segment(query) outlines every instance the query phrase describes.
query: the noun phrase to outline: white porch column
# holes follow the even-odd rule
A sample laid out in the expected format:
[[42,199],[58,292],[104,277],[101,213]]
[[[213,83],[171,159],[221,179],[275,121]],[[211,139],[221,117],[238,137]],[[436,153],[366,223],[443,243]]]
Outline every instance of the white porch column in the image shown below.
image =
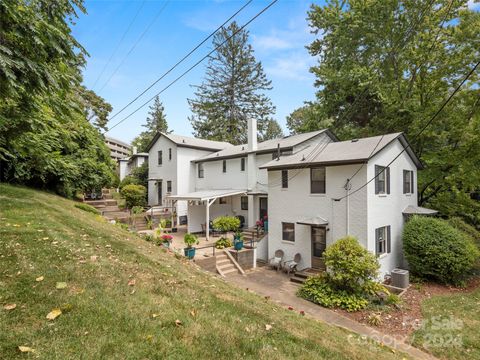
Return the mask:
[[[257,121],[253,118],[248,118],[248,150],[249,152],[247,160],[247,187],[249,191],[254,191],[257,187],[257,178],[258,180],[257,171],[258,171],[256,161],[257,139]],[[248,216],[247,223],[248,227],[254,227],[256,222],[255,213],[255,203],[253,195],[248,195]]]
[[210,212],[210,206],[215,202],[216,198],[212,198],[214,199],[207,200],[206,205],[206,222],[205,226],[206,232],[206,240],[209,241],[209,232],[210,228],[209,224]]

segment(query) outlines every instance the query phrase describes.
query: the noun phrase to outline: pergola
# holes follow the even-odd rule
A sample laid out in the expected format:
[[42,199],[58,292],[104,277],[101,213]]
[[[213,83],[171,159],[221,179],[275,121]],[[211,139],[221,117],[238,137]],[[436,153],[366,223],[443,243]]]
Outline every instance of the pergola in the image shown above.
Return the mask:
[[210,210],[210,206],[214,203],[216,199],[223,197],[233,196],[247,193],[247,189],[215,189],[211,190],[203,190],[184,194],[174,195],[167,196],[168,199],[172,200],[172,205],[178,201],[198,201],[205,202],[206,208],[206,220],[205,224],[206,228],[206,239],[209,240],[209,234],[210,228],[209,224]]

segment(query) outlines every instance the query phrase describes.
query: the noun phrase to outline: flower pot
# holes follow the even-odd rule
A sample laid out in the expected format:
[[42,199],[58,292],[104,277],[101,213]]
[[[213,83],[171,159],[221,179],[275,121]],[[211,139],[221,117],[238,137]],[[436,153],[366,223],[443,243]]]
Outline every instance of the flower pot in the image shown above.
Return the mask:
[[170,246],[170,242],[163,242],[163,246],[167,248],[171,247]]
[[243,240],[237,240],[236,242],[235,240],[234,247],[236,251],[237,249],[237,251],[242,249],[243,247]]
[[172,232],[175,233],[177,232],[177,228],[175,227],[176,228],[172,228]]
[[195,248],[193,247],[189,247],[191,248],[184,248],[184,252],[185,256],[189,259],[193,259],[195,255]]

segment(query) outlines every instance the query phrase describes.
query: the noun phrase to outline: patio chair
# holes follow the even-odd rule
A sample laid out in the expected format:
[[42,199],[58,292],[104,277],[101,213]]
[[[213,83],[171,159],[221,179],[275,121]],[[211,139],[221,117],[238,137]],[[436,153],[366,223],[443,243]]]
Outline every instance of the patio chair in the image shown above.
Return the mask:
[[214,237],[219,236],[219,235],[221,232],[217,229],[215,229],[213,225],[213,221],[210,220],[209,223],[209,229],[210,234]]
[[269,265],[277,271],[282,268],[282,263],[284,256],[284,252],[281,250],[276,250],[273,258],[269,259]]
[[240,220],[240,229],[243,229],[245,225],[245,217],[241,215],[236,215],[238,216],[234,216]]
[[283,267],[284,271],[287,272],[287,275],[290,275],[291,271],[293,274],[297,271],[297,267],[299,263],[301,260],[301,255],[302,254],[298,253],[294,256],[293,260],[289,260],[284,262]]

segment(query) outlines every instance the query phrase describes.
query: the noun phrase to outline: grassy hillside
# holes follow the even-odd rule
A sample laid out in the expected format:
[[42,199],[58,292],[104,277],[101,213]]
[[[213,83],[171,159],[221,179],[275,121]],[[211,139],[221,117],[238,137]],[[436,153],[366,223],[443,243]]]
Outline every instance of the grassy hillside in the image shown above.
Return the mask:
[[[104,222],[100,217],[75,208],[73,202],[48,194],[27,189],[0,184],[0,358],[85,359],[113,358],[122,359],[226,359],[250,358],[255,359],[319,358],[338,359],[385,359],[402,357],[376,345],[369,344],[352,346],[347,340],[349,333],[303,317],[283,309],[254,294],[238,289],[182,260],[163,252],[158,248],[115,226]],[[63,313],[54,320],[47,320],[46,314],[59,307]],[[35,349],[35,353],[21,353],[17,346],[26,346]],[[58,282],[65,282],[67,288],[57,289]],[[5,309],[7,304],[16,304],[16,309]],[[266,331],[266,325],[273,327]]]

